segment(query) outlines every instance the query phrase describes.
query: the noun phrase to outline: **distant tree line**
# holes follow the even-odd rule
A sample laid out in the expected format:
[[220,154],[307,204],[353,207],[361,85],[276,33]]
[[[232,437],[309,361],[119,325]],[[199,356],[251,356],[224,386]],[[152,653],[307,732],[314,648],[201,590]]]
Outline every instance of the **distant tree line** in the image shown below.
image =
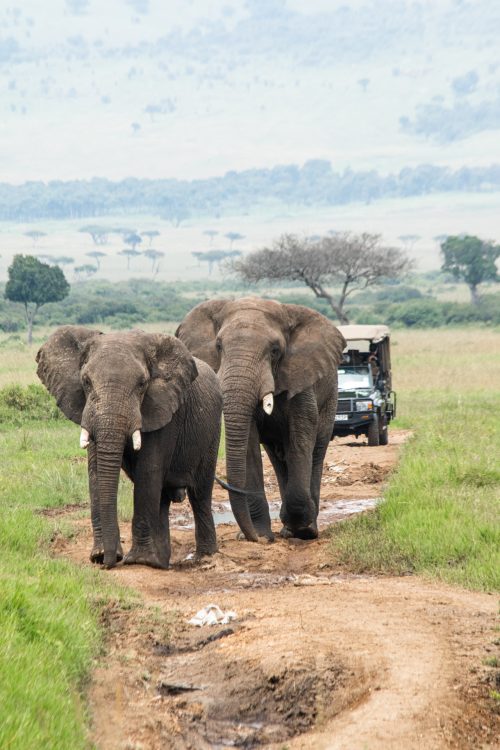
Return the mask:
[[358,201],[371,202],[378,199],[403,197],[450,191],[487,192],[500,189],[500,164],[483,167],[464,167],[455,171],[446,167],[426,164],[404,168],[398,174],[381,175],[376,170],[335,172],[327,160],[309,160],[301,167],[292,164],[266,169],[253,169],[240,172],[230,171],[221,177],[192,181],[172,179],[157,180],[130,178],[117,182],[101,178],[72,181],[31,181],[18,186],[0,182],[0,220],[31,221],[42,219],[76,219],[140,212],[157,215],[177,226],[192,215],[217,216],[245,211],[270,202],[278,202],[285,205],[324,206],[345,204]]

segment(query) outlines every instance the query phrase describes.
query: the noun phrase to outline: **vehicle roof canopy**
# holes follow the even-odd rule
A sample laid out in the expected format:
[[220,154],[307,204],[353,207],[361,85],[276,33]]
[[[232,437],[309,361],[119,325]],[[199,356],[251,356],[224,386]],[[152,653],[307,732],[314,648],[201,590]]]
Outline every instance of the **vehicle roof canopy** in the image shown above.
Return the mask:
[[347,341],[353,340],[354,341],[368,340],[374,343],[378,343],[390,337],[390,329],[385,325],[378,324],[376,325],[343,325],[337,326],[338,329]]

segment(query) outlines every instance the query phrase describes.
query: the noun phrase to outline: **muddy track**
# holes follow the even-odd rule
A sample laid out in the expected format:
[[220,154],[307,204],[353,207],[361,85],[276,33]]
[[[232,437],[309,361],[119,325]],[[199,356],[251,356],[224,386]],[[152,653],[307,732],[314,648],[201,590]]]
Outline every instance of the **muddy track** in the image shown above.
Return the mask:
[[[278,541],[272,545],[236,541],[234,525],[218,526],[219,552],[213,557],[195,565],[185,559],[194,550],[190,517],[182,504],[173,508],[173,566],[168,572],[140,567],[118,567],[108,573],[110,579],[139,593],[138,605],[127,609],[111,605],[103,613],[108,636],[106,656],[94,674],[91,695],[93,741],[100,750],[200,750],[233,747],[366,749],[370,748],[494,748],[500,735],[500,719],[489,691],[500,690],[500,671],[486,664],[498,651],[497,598],[411,578],[352,576],[332,567],[329,532],[323,530],[318,541]],[[329,450],[323,486],[323,526],[378,498],[407,433],[394,431],[392,444],[384,449],[349,445],[347,440],[336,442]],[[58,538],[54,552],[86,565],[90,543],[90,522],[77,520],[72,540]],[[237,613],[237,619],[229,624],[198,628],[187,623],[196,611],[212,602]],[[215,490],[216,511],[225,518],[224,492]],[[271,472],[266,468],[267,495],[273,499],[277,492]],[[130,527],[121,528],[126,547],[130,540]]]

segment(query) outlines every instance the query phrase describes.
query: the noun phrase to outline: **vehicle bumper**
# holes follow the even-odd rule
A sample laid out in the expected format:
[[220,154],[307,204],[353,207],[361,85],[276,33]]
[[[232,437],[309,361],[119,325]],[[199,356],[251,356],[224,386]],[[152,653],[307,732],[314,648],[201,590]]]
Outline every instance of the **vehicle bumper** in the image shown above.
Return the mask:
[[338,420],[336,419],[334,423],[333,435],[342,436],[352,434],[360,435],[367,432],[369,424],[374,420],[376,412],[360,412],[355,414],[341,415],[342,416],[347,416],[347,419]]

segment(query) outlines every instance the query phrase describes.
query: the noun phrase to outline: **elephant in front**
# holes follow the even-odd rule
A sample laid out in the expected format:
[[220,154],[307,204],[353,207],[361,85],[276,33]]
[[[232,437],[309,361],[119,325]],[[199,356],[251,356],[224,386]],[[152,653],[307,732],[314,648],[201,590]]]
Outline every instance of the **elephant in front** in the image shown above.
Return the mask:
[[[208,365],[194,358],[182,342],[172,336],[135,331],[104,334],[84,327],[62,326],[53,333],[37,354],[38,375],[67,417],[81,426],[80,446],[87,449],[91,515],[94,540],[90,560],[110,568],[122,559],[124,563],[139,563],[159,568],[168,568],[170,556],[169,516],[170,503],[183,498],[186,487],[194,515],[197,556],[216,552],[216,538],[211,506],[211,498],[220,434],[222,397],[217,377]],[[117,514],[117,492],[121,467],[134,483],[134,509],[132,525],[132,546],[123,559]]]
[[222,389],[226,444],[226,463],[231,505],[235,518],[246,539],[256,542],[260,536],[273,541],[269,508],[265,495],[260,444],[264,447],[276,473],[282,501],[280,516],[283,526],[281,536],[308,539],[318,536],[317,522],[324,457],[332,435],[337,399],[337,370],[345,343],[343,336],[325,316],[303,306],[249,297],[236,300],[213,300],[198,304],[186,317],[175,333],[195,356],[206,361],[218,374]]

